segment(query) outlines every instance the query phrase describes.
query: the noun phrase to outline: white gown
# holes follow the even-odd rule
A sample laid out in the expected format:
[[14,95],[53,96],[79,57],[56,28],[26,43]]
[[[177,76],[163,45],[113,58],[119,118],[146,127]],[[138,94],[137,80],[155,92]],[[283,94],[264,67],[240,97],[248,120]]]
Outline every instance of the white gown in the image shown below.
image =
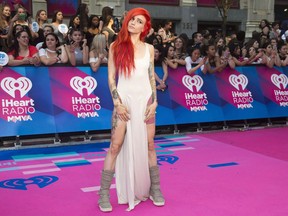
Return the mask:
[[149,197],[150,181],[148,158],[148,143],[146,123],[144,121],[144,116],[148,101],[152,94],[148,71],[150,59],[149,45],[145,44],[145,57],[140,59],[135,59],[135,68],[128,79],[123,76],[125,75],[119,75],[117,89],[123,104],[127,106],[130,113],[130,119],[127,123],[127,129],[123,145],[119,154],[117,157],[115,170],[116,176],[116,186],[119,204],[128,204],[129,206],[128,210],[132,210],[140,201],[144,201]]

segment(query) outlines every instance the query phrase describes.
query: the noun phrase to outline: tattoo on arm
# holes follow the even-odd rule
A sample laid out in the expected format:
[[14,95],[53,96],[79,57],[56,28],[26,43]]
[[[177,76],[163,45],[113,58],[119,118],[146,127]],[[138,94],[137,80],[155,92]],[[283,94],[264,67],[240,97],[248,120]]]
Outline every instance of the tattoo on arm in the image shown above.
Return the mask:
[[113,99],[119,99],[119,95],[116,88],[113,90],[112,91],[112,95]]
[[151,60],[148,70],[149,78],[152,91],[152,101],[153,103],[156,99],[157,101],[156,88],[156,84],[154,74],[154,64]]

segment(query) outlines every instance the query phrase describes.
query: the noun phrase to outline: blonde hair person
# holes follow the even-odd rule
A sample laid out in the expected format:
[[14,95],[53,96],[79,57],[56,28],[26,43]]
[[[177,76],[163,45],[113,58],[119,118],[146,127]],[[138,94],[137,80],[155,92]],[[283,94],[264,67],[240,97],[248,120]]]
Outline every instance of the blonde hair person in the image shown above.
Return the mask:
[[104,34],[96,34],[93,39],[90,50],[89,55],[89,63],[93,71],[96,72],[102,63],[107,63],[108,59],[107,60],[108,54],[108,53],[106,50],[106,38]]

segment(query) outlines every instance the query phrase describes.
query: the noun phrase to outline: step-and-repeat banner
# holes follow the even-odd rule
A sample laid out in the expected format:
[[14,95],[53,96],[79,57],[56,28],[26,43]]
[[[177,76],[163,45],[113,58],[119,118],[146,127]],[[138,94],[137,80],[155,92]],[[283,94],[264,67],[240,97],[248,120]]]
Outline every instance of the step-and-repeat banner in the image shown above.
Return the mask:
[[[73,67],[62,66],[52,67],[38,67],[29,66],[25,67],[4,67],[0,74],[0,96],[1,100],[0,107],[0,136],[32,135],[54,133],[99,130],[106,130],[111,128],[111,118],[113,107],[107,80],[107,67],[103,66],[96,73],[91,70],[89,66]],[[209,74],[203,74],[200,70],[191,76],[187,74],[185,67],[180,67],[175,70],[169,70],[169,77],[167,81],[168,88],[164,91],[157,91],[158,97],[158,104],[156,118],[157,125],[166,125],[249,119],[261,118],[284,117],[288,116],[288,67],[282,68],[268,68],[264,66],[250,66],[233,69],[226,68],[222,73]],[[156,72],[161,77],[163,73],[162,67],[155,67]]]

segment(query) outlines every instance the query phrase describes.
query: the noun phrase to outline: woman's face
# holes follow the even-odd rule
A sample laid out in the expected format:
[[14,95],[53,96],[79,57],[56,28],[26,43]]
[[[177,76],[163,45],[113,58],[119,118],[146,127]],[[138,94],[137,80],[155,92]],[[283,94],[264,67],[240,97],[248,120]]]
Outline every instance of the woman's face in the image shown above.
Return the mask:
[[174,53],[175,51],[174,47],[169,47],[167,57],[173,58],[174,57]]
[[80,31],[74,31],[71,36],[71,39],[76,42],[79,43],[82,41],[83,37],[83,36]]
[[137,15],[133,17],[132,17],[128,23],[128,32],[130,32],[132,34],[140,34],[144,29],[146,21],[145,17],[142,15]]
[[47,26],[45,28],[44,26],[43,33],[44,37],[45,36],[49,33],[52,33],[53,32],[51,28]]
[[217,47],[222,47],[224,45],[224,41],[221,37],[221,39],[219,39],[217,43]]
[[159,59],[160,53],[158,49],[154,49],[154,60],[158,61],[157,60]]
[[215,46],[209,46],[207,53],[209,56],[215,56],[216,50],[215,51]]
[[27,32],[22,32],[18,38],[17,38],[19,45],[28,46],[29,42],[29,37]]
[[256,51],[254,47],[250,47],[249,50],[249,55],[252,56],[256,54]]
[[19,25],[17,27],[16,25],[15,33],[19,32],[23,30],[24,30],[23,26]]
[[201,50],[198,49],[194,50],[191,54],[191,58],[193,62],[197,61],[199,59],[200,55],[200,51]]
[[253,47],[256,49],[259,48],[259,44],[258,41],[256,41],[253,43]]
[[234,51],[234,54],[239,55],[241,54],[241,50],[239,46],[237,46]]
[[93,27],[94,26],[98,26],[99,24],[99,18],[98,17],[94,17],[92,20]]
[[46,44],[49,49],[54,48],[55,50],[57,42],[56,38],[52,35],[48,35],[45,40],[46,42]]
[[39,15],[39,20],[46,21],[47,21],[47,15],[46,11],[41,11],[41,13]]
[[270,43],[266,48],[265,50],[267,54],[271,54],[272,50],[272,47]]
[[280,49],[280,51],[279,49],[280,54],[284,56],[285,55],[287,55],[287,51],[288,49],[287,45],[283,45]]
[[77,16],[76,16],[73,21],[73,22],[76,26],[80,25],[80,18]]
[[183,41],[179,38],[178,37],[175,41],[175,48],[177,49],[181,49],[183,46]]
[[62,12],[58,12],[56,16],[56,19],[60,21],[64,20],[63,19],[63,13]]
[[6,17],[10,17],[11,13],[11,11],[10,7],[6,6],[3,8],[3,15]]

